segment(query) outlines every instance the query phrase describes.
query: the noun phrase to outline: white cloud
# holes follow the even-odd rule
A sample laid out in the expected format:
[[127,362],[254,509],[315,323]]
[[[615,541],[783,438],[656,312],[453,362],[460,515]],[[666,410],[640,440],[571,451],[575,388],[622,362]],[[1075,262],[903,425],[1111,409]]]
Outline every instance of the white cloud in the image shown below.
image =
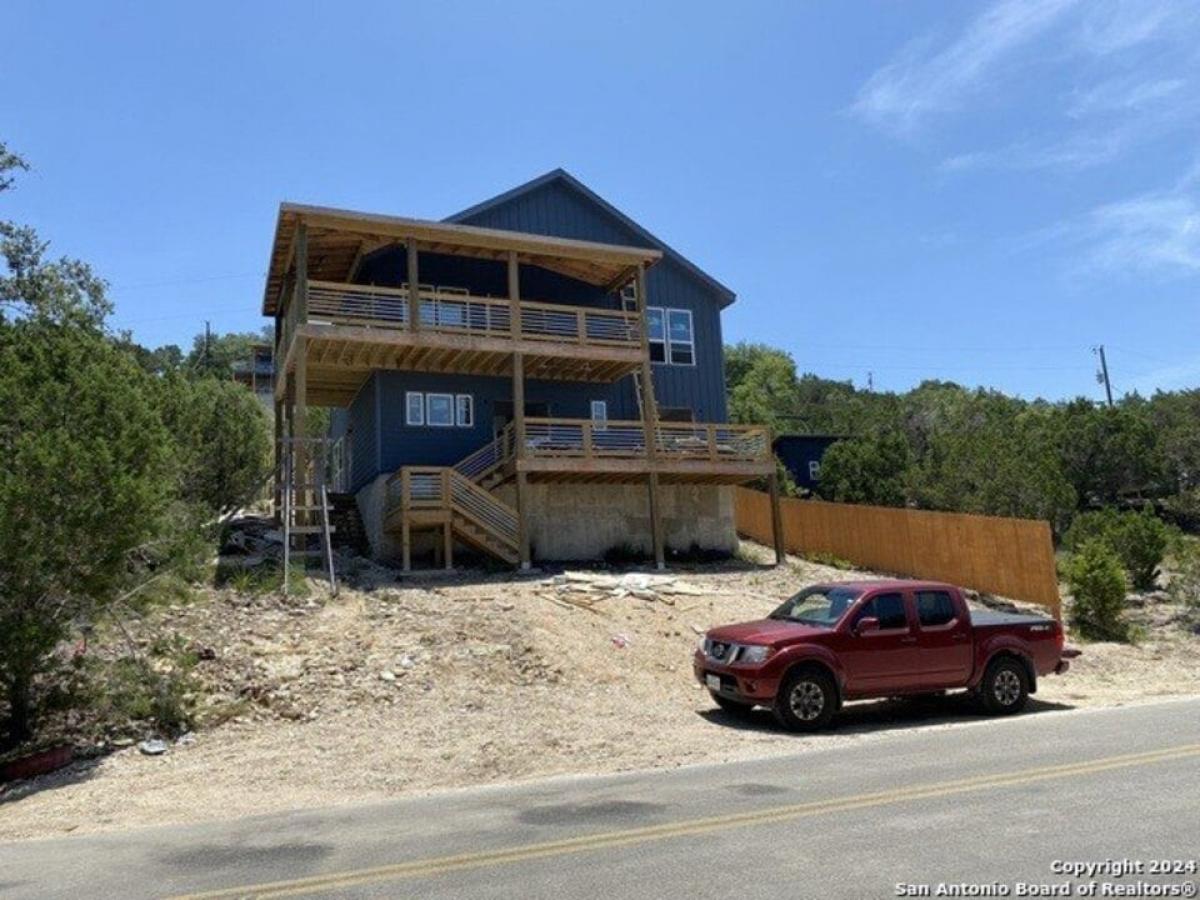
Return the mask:
[[1173,96],[1188,83],[1183,78],[1165,78],[1147,81],[1125,78],[1117,78],[1105,81],[1084,92],[1077,94],[1067,113],[1072,118],[1081,118],[1100,113],[1136,111]]
[[1180,10],[1180,5],[1167,0],[1092,0],[1088,15],[1082,20],[1079,37],[1082,47],[1093,54],[1104,55],[1124,50],[1162,36],[1167,30],[1166,25]]
[[852,108],[853,112],[873,124],[904,134],[911,133],[929,113],[955,109],[967,94],[980,87],[1006,58],[1035,39],[1056,23],[1062,14],[1077,4],[1080,0],[1003,0],[973,19],[959,38],[940,51],[928,56],[929,42],[911,43],[897,58],[874,73],[861,88]]
[[1078,135],[1055,143],[1043,144],[1020,142],[996,150],[971,152],[950,157],[942,163],[942,168],[953,171],[988,168],[995,169],[1031,170],[1055,168],[1082,169],[1110,162],[1118,157],[1128,145],[1128,135],[1119,129],[1100,135]]
[[1101,205],[1090,211],[1083,220],[1067,227],[1063,233],[1088,245],[1086,256],[1092,267],[1106,271],[1137,271],[1164,274],[1200,274],[1200,201],[1196,189],[1197,166],[1193,166],[1171,189],[1146,193],[1122,201]]

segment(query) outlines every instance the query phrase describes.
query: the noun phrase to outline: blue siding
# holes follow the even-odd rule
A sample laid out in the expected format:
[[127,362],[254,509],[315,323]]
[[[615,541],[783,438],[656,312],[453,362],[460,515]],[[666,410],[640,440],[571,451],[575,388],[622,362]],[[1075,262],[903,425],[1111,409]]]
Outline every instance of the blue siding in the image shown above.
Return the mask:
[[[655,396],[661,406],[691,407],[697,421],[727,422],[720,315],[720,300],[707,285],[672,259],[667,257],[647,271],[648,305],[688,309],[692,311],[696,349],[696,367],[686,367],[658,364],[654,365]],[[466,224],[578,239],[638,246],[654,246],[649,241],[561,181],[552,181],[505,202],[459,220]]]
[[[355,491],[380,472],[389,472],[407,464],[449,465],[491,440],[496,401],[512,401],[511,378],[388,371],[377,371],[351,403],[345,426],[351,435],[352,481]],[[648,305],[691,310],[693,318],[696,366],[654,365],[655,394],[660,406],[689,407],[698,421],[727,422],[720,311],[724,297],[708,282],[669,255],[647,272]],[[645,247],[657,246],[647,237],[562,181],[553,180],[504,201],[455,220],[463,223],[515,231]],[[527,403],[548,403],[550,416],[588,418],[592,399],[606,400],[610,419],[637,419],[638,413],[631,377],[612,384],[526,380]],[[475,294],[507,297],[507,273],[503,262],[421,253],[419,274],[421,283],[466,288]],[[521,266],[521,295],[527,299],[617,308],[620,299],[593,286],[534,266]],[[405,425],[405,392],[469,393],[474,397],[475,425],[469,428]],[[393,245],[365,257],[355,277],[360,284],[397,285],[407,280],[406,250]]]
[[[512,384],[510,378],[392,371],[378,372],[380,396],[382,471],[393,471],[403,465],[449,465],[458,461],[491,440],[494,434],[494,414],[497,401],[512,402]],[[622,405],[626,402],[622,385],[530,380],[526,382],[526,404],[546,403],[551,417],[589,418],[591,400],[606,400],[610,419],[637,418]],[[405,394],[410,391],[467,394],[474,397],[475,423],[471,428],[456,427],[410,426],[405,424]]]
[[381,471],[378,458],[379,444],[379,435],[376,418],[377,406],[377,376],[373,375],[368,379],[352,401],[346,413],[347,432],[350,445],[351,490],[357,491]]

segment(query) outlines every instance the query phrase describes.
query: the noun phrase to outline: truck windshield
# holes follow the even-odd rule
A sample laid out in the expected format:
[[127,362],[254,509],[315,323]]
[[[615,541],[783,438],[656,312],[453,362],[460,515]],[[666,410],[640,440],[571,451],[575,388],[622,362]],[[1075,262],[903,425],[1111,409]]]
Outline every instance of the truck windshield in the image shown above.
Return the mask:
[[805,624],[827,627],[834,627],[863,591],[857,588],[833,586],[818,586],[804,589],[792,597],[774,611],[769,619],[799,622]]

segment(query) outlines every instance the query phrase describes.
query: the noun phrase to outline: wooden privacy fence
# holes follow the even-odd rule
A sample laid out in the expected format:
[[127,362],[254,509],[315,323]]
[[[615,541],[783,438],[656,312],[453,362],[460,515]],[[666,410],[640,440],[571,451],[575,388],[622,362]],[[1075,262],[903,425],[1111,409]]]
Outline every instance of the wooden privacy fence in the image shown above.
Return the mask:
[[[1060,618],[1061,606],[1050,526],[1044,521],[788,499],[780,500],[785,548],[799,554],[827,553],[864,568],[919,578],[934,579],[1045,606]],[[738,486],[735,491],[737,532],[769,546],[773,542],[770,495]]]

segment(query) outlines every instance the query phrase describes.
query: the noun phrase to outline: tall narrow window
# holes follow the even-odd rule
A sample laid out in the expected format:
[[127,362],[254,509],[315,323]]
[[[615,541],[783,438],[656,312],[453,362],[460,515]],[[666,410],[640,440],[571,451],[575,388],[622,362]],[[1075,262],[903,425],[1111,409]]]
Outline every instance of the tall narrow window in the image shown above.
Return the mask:
[[667,361],[666,352],[666,344],[664,314],[664,309],[657,307],[649,307],[646,311],[646,319],[651,362],[663,362]]
[[425,422],[425,401],[424,394],[419,392],[406,392],[406,425],[411,426],[422,426]]
[[607,402],[603,400],[592,400],[590,404],[591,419],[595,430],[604,430],[607,426]]
[[468,394],[458,394],[455,399],[456,405],[456,424],[460,427],[473,427],[474,423],[473,404],[473,396]]
[[691,310],[682,309],[669,309],[668,314],[669,348],[669,357],[672,364],[690,366],[695,363],[693,322]]
[[454,427],[454,398],[452,394],[446,394],[428,393],[426,397],[426,422],[429,426],[440,427]]

